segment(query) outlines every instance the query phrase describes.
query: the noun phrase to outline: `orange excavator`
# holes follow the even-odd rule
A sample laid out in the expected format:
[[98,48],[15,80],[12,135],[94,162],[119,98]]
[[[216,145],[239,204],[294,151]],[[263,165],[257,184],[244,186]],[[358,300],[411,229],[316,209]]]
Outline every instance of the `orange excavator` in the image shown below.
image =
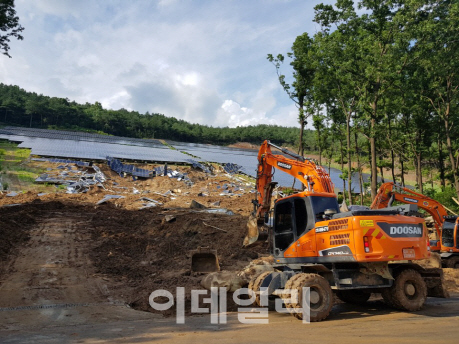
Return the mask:
[[[274,260],[276,272],[265,272],[252,280],[248,287],[256,294],[255,303],[262,306],[262,299],[274,301],[280,297],[290,312],[299,319],[303,318],[302,308],[303,288],[309,287],[309,321],[321,321],[328,316],[333,304],[333,293],[347,303],[365,303],[372,293],[381,293],[387,303],[396,308],[409,311],[420,310],[428,296],[448,297],[442,286],[442,269],[424,269],[414,261],[430,257],[426,225],[423,218],[417,216],[417,207],[410,205],[374,210],[354,210],[341,213],[330,177],[323,168],[312,161],[273,144],[265,140],[259,149],[256,185],[257,194],[254,202],[254,211],[248,223],[248,233],[244,241],[245,247],[267,237]],[[302,182],[304,191],[276,200],[272,206],[272,194],[274,189],[273,174],[275,169],[290,174]],[[271,149],[276,149],[281,152],[275,155]]]
[[424,210],[432,216],[437,236],[437,240],[430,240],[431,251],[440,253],[443,267],[459,268],[459,232],[458,227],[459,217],[456,215],[448,215],[446,208],[438,202],[422,194],[416,192],[405,187],[398,186],[392,182],[388,182],[381,185],[370,209],[380,209],[392,206],[393,202],[398,202],[406,204],[413,204]]

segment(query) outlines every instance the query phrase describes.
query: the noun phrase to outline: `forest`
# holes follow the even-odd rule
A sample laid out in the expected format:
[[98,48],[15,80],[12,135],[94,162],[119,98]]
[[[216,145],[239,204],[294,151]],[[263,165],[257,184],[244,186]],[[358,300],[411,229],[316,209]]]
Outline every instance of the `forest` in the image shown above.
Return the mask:
[[[64,98],[51,97],[26,91],[17,86],[0,84],[0,122],[9,125],[15,125],[29,127],[89,131],[125,137],[166,139],[186,142],[219,144],[226,145],[238,142],[247,142],[259,144],[265,139],[269,139],[277,143],[298,146],[299,128],[270,125],[264,125],[230,128],[219,128],[191,123],[161,114],[141,113],[124,109],[115,110],[104,109],[99,102],[92,104],[79,104]],[[308,145],[314,145],[314,136],[312,131],[308,131]]]
[[[406,169],[413,169],[416,174],[416,188],[422,193],[428,193],[438,185],[443,190],[452,188],[459,199],[459,151],[457,122],[459,115],[459,2],[448,0],[411,0],[407,1],[339,0],[334,5],[322,4],[315,6],[314,21],[317,25],[317,32],[311,36],[307,33],[298,36],[293,43],[290,53],[268,54],[266,59],[274,65],[280,84],[299,109],[300,130],[309,119],[314,123],[316,140],[320,157],[335,156],[339,160],[350,191],[351,173],[361,173],[364,166],[371,170],[371,197],[375,196],[381,177],[389,178],[405,186]],[[346,198],[351,199],[349,190]]]

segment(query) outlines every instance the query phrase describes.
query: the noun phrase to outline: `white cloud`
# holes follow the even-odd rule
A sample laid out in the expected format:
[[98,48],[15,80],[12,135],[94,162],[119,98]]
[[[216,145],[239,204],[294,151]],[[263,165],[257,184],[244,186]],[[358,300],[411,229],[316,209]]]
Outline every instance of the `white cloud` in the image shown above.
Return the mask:
[[[124,108],[140,112],[157,112],[196,123],[217,126],[231,126],[257,124],[297,125],[297,110],[278,84],[274,68],[266,59],[267,54],[287,53],[296,36],[307,30],[313,31],[312,8],[317,1],[292,0],[222,1],[163,0],[154,2],[130,2],[119,0],[105,2],[62,0],[16,0],[16,10],[24,29],[24,41],[11,41],[11,58],[0,58],[0,67],[4,83],[15,84],[27,90],[51,96],[64,97],[82,103],[99,101],[108,108]],[[289,75],[289,66],[286,62],[283,72]]]

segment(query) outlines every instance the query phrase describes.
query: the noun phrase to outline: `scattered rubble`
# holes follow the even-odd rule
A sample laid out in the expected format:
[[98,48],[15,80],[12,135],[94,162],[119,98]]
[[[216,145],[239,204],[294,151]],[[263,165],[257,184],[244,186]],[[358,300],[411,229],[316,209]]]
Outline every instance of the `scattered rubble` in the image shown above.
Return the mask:
[[125,198],[125,196],[117,195],[105,195],[105,197],[103,199],[98,202],[97,201],[97,205],[103,204],[104,203],[112,199],[116,199]]
[[82,165],[66,163],[65,165],[59,165],[56,169],[61,171],[54,171],[50,168],[47,169],[50,173],[45,173],[36,178],[35,182],[41,184],[48,184],[65,185],[68,193],[83,193],[88,191],[90,187],[95,185],[99,187],[105,188],[104,185],[106,178],[103,172],[96,166]]
[[274,262],[272,257],[260,257],[262,258],[256,259],[240,271],[220,271],[207,274],[201,281],[201,286],[209,291],[211,287],[226,287],[230,293],[242,287],[246,287],[252,279],[267,271],[276,271],[273,267]]
[[151,171],[146,169],[139,168],[134,165],[124,164],[119,160],[112,157],[107,157],[107,163],[110,168],[117,173],[122,177],[129,175],[136,177],[145,178],[151,178],[155,175],[155,171]]

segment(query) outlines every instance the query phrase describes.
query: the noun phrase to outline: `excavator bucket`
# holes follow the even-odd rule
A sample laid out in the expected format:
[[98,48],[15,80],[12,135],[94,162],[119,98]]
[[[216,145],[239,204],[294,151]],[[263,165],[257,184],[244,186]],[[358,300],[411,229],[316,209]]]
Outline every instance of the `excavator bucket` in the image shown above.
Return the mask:
[[255,243],[256,242],[266,241],[269,235],[267,226],[263,224],[260,225],[255,215],[250,215],[247,224],[247,233],[245,238],[244,239],[243,243],[243,247],[246,247],[251,245]]
[[206,273],[215,272],[220,271],[220,268],[217,255],[217,251],[210,249],[207,247],[201,247],[196,250],[191,251],[191,272]]
[[444,280],[443,271],[441,268],[429,268],[422,270],[421,275],[426,283],[427,289],[427,295],[431,297],[449,298],[449,293],[444,284]]
[[259,232],[257,220],[256,216],[252,214],[251,214],[247,223],[247,234],[243,242],[243,247],[245,247],[249,246],[257,241],[259,237]]

